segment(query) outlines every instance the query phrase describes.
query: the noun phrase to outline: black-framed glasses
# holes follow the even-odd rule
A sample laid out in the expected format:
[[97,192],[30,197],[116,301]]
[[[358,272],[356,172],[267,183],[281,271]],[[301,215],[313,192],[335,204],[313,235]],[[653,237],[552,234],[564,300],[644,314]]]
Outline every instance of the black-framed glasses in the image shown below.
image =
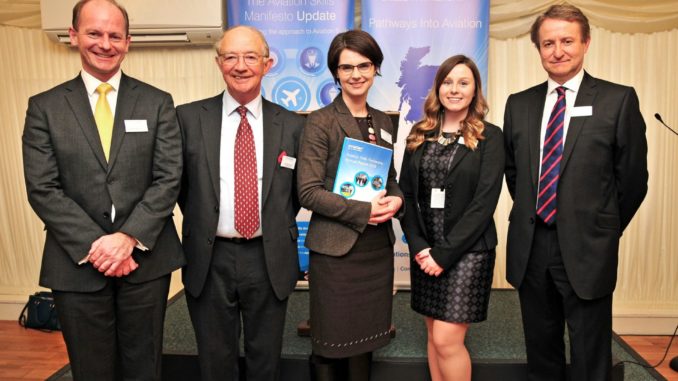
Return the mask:
[[348,75],[352,74],[356,67],[360,73],[364,74],[369,73],[372,69],[374,65],[373,63],[368,61],[369,62],[364,62],[356,65],[344,64],[340,64],[337,66],[338,70],[341,74]]
[[228,66],[232,66],[236,65],[241,57],[246,65],[251,66],[255,65],[259,63],[262,57],[269,57],[266,55],[262,55],[252,52],[247,53],[239,54],[234,53],[230,53],[218,54],[217,59],[221,65]]

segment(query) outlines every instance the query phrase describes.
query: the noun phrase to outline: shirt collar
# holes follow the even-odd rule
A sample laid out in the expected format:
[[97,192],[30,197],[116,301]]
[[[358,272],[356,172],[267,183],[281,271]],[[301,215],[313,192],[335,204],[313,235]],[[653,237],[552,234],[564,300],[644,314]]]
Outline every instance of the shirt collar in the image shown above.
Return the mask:
[[548,87],[547,94],[554,92],[557,87],[564,86],[568,90],[577,93],[583,79],[585,70],[581,69],[575,76],[563,84],[561,85],[549,77],[547,81],[548,83]]
[[[253,118],[258,120],[260,118],[262,106],[262,98],[260,94],[248,103],[244,105]],[[240,105],[230,94],[228,91],[224,91],[223,100],[223,109],[226,113],[226,115],[230,115],[234,112],[237,112],[237,109]]]
[[[81,70],[81,76],[85,85],[88,94],[93,95],[96,91],[97,88],[102,82],[84,70]],[[111,85],[114,91],[118,91],[121,79],[122,70],[119,70],[106,82]]]

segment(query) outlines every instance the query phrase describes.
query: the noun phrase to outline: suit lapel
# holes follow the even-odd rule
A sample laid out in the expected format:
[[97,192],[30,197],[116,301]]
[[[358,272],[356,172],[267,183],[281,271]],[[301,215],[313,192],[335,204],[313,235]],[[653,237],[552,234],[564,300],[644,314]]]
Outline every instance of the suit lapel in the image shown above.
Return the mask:
[[130,78],[123,73],[121,77],[120,86],[118,93],[116,109],[112,137],[108,167],[109,174],[115,164],[119,152],[125,137],[125,130],[124,121],[132,118],[134,108],[138,98],[137,84],[133,82]]
[[269,101],[262,98],[263,128],[263,170],[262,193],[262,206],[265,205],[267,197],[271,187],[273,175],[278,162],[277,158],[281,151],[281,143],[283,131],[278,115],[279,111],[272,106]]
[[220,153],[223,107],[223,93],[210,99],[202,105],[199,116],[199,126],[202,132],[203,142],[208,168],[216,199],[220,199]]
[[[420,169],[425,143],[423,143],[413,152],[412,157],[410,161],[411,163],[410,174],[412,179],[410,183],[412,189],[414,193],[414,201],[420,209],[419,202],[419,175]],[[415,213],[417,216],[417,220],[424,235],[427,236],[427,230],[421,213]]]
[[532,98],[527,106],[529,156],[530,168],[532,179],[533,190],[536,194],[538,187],[540,155],[540,132],[543,115],[547,89],[547,82],[544,82],[543,84],[535,88]]
[[337,111],[336,115],[339,126],[343,130],[347,137],[362,141],[363,137],[357,122],[350,112],[343,100],[340,94],[335,99],[333,103]]
[[[574,118],[570,118],[563,154],[563,158],[560,168],[560,173],[562,174],[566,167],[575,145],[585,123],[590,118],[582,117],[578,117]],[[594,78],[589,75],[585,72],[584,76],[577,95],[574,106],[592,106],[596,94]]]
[[455,155],[455,157],[448,171],[447,170],[446,180],[449,179],[454,170],[463,159],[469,151],[469,149],[464,145],[459,145],[459,146]]
[[72,110],[75,118],[81,129],[93,152],[103,170],[106,170],[107,166],[97,127],[89,101],[86,89],[80,75],[67,84],[66,88],[70,91],[66,95],[66,99]]
[[413,179],[411,183],[413,185],[412,188],[414,191],[415,199],[418,200],[419,177],[419,173],[421,164],[421,160],[423,155],[424,147],[426,143],[424,142],[413,152],[411,162],[411,166],[410,171],[412,179]]

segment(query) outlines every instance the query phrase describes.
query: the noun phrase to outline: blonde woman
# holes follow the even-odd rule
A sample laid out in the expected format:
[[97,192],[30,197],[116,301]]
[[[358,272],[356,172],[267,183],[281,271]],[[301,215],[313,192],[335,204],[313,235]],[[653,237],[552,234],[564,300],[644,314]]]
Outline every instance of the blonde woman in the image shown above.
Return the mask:
[[449,58],[441,64],[425,103],[423,120],[414,125],[408,138],[399,184],[405,197],[405,214],[401,223],[407,239],[412,260],[411,270],[412,308],[424,316],[428,334],[428,362],[433,381],[471,380],[471,361],[463,342],[470,323],[486,320],[495,256],[497,238],[493,217],[502,185],[504,158],[502,133],[498,127],[483,121],[488,105],[483,97],[480,74],[474,62],[466,56],[458,55]]

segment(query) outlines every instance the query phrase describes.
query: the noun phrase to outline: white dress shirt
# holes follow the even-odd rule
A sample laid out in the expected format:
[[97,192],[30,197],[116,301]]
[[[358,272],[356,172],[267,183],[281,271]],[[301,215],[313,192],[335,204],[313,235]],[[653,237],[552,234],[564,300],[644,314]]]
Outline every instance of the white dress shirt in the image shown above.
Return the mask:
[[[235,197],[234,190],[234,153],[236,136],[241,118],[237,110],[240,105],[228,92],[224,91],[223,99],[220,150],[220,195],[219,218],[217,229],[217,236],[230,238],[242,236],[235,228],[234,213],[234,201]],[[263,165],[263,146],[264,142],[263,131],[263,122],[262,99],[260,95],[244,106],[248,109],[247,117],[253,133],[256,154],[257,170],[257,184],[259,211],[259,218],[261,222]],[[253,236],[262,235],[261,224]]]
[[540,131],[540,152],[539,173],[541,173],[541,164],[543,156],[543,144],[545,139],[546,129],[554,106],[558,98],[556,88],[562,86],[567,88],[565,95],[566,107],[564,119],[563,136],[563,147],[564,149],[571,113],[575,103],[576,97],[584,75],[584,71],[583,69],[571,79],[562,85],[559,84],[550,78],[546,81],[548,85]]
[[[94,77],[83,69],[81,72],[81,76],[85,85],[93,115],[94,115],[99,95],[96,90],[99,85],[103,82]],[[117,97],[121,79],[121,70],[118,70],[118,72],[106,82],[112,86],[112,90],[107,93],[107,98],[113,117],[115,114],[117,103]]]
[[[92,115],[95,115],[96,104],[99,98],[99,95],[97,91],[98,86],[103,83],[103,82],[93,76],[84,70],[82,70],[81,75],[86,89],[92,112]],[[106,82],[113,87],[106,95],[107,100],[109,104],[113,118],[115,118],[118,92],[121,78],[121,70],[119,70]],[[116,213],[114,204],[111,207],[111,222],[114,222]]]

